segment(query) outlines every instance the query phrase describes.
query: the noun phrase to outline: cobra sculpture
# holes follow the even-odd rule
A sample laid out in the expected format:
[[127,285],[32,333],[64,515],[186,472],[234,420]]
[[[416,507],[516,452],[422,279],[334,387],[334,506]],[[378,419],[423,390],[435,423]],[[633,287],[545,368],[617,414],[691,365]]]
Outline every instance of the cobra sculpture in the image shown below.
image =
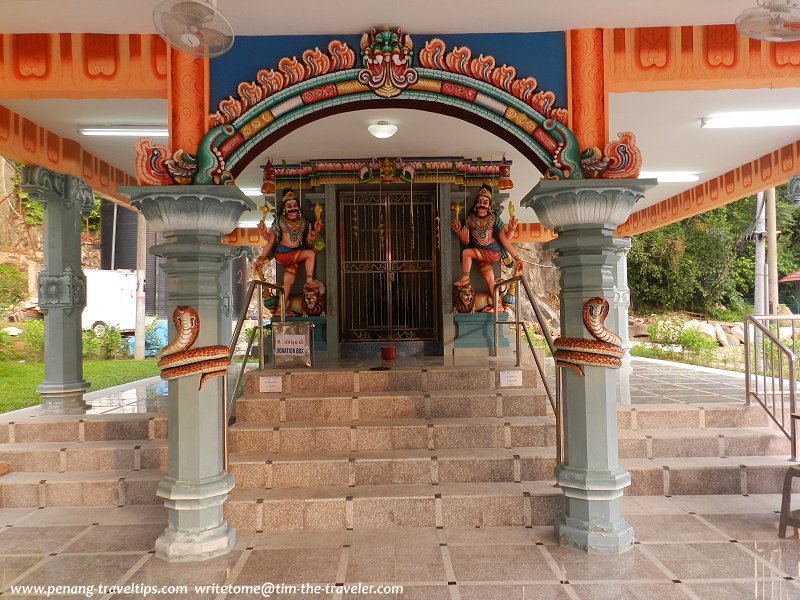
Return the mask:
[[173,313],[173,320],[177,333],[177,338],[161,350],[158,366],[161,371],[161,378],[167,380],[199,374],[201,375],[199,389],[203,388],[204,384],[209,378],[226,375],[230,363],[228,347],[220,345],[207,346],[191,349],[200,332],[200,322],[198,314],[195,309],[187,306],[178,306]]
[[583,365],[597,366],[608,368],[620,368],[624,352],[621,346],[622,341],[619,336],[605,328],[604,322],[609,312],[609,304],[603,297],[592,297],[583,304],[582,316],[583,322],[586,328],[596,340],[589,340],[581,338],[557,338],[552,341],[555,349],[554,356],[557,365],[574,371],[584,377]]

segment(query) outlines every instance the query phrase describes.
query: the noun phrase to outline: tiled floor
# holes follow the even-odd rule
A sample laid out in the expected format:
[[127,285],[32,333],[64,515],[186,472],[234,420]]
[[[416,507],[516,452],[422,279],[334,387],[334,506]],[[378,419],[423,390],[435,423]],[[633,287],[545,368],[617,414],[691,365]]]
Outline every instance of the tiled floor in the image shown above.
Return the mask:
[[[283,584],[285,593],[273,592],[271,598],[496,599],[717,599],[800,599],[800,545],[796,539],[779,540],[776,535],[778,495],[748,496],[635,497],[622,499],[623,514],[636,531],[637,544],[622,556],[599,556],[559,547],[549,527],[517,528],[464,528],[242,533],[232,553],[203,563],[166,564],[150,552],[165,523],[165,510],[156,507],[0,509],[0,587],[3,598],[25,597],[11,592],[10,586],[93,585],[128,586],[130,594],[95,595],[99,598],[142,598],[144,586],[187,585],[189,591],[150,596],[157,598],[256,598],[260,594],[197,592],[194,585],[234,585]],[[357,585],[403,585],[403,594],[346,594],[345,587]],[[339,586],[339,592],[302,594],[299,587],[304,584]],[[60,597],[79,598],[87,596],[74,594]],[[27,597],[44,597],[43,591]],[[297,585],[297,593],[287,592]]]
[[[159,507],[0,509],[0,598],[45,597],[46,589],[23,595],[10,591],[13,585],[128,586],[126,593],[92,595],[96,598],[149,598],[371,598],[407,600],[646,599],[800,599],[800,545],[797,540],[777,538],[779,495],[737,496],[624,497],[621,504],[623,515],[633,525],[637,542],[631,551],[616,557],[593,555],[557,546],[551,527],[513,528],[451,528],[241,533],[233,553],[201,563],[168,564],[153,556],[152,548],[166,521],[165,509]],[[744,401],[742,376],[635,360],[631,381],[632,403],[672,402],[676,403]],[[164,411],[164,385],[152,381],[131,390],[119,390],[89,398],[95,412]],[[194,585],[253,586],[266,583],[286,586],[271,593],[247,593],[246,589],[196,591]],[[352,593],[347,586],[356,585],[403,585],[403,593]],[[142,586],[186,585],[189,591],[158,594]],[[334,592],[300,593],[303,583],[333,586]],[[88,595],[74,592],[58,598],[84,598]]]

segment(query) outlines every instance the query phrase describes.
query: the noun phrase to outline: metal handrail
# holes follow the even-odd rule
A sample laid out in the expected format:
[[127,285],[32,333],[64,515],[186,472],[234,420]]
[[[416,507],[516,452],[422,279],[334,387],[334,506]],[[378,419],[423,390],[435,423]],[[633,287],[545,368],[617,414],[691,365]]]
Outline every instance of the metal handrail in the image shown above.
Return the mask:
[[[796,349],[800,338],[799,333],[800,315],[765,315],[746,317],[744,321],[746,397],[746,405],[750,406],[752,398],[761,405],[778,427],[791,442],[791,461],[797,461],[797,432],[796,421],[800,416],[797,411],[797,402]],[[790,321],[792,330],[791,341],[791,350],[780,341],[780,321]],[[778,332],[773,332],[769,326],[773,322]]]
[[[533,348],[532,340],[524,321],[520,321],[520,283],[524,290],[533,310],[551,353],[554,353],[553,339],[540,307],[538,300],[532,293],[526,279],[521,275],[517,275],[510,278],[499,281],[495,284],[494,292],[493,355],[498,357],[499,335],[498,329],[500,324],[515,325],[516,347],[516,366],[521,366],[521,332],[525,333],[526,340],[531,351],[556,420],[556,464],[561,464],[563,455],[562,441],[563,437],[561,407],[561,368],[555,364],[555,394],[550,388],[547,382],[543,364]],[[514,321],[506,321],[502,323],[499,320],[499,297],[500,289],[515,283],[518,284],[514,287],[515,301]]]
[[[239,390],[248,361],[256,334],[258,335],[259,363],[259,369],[263,370],[265,365],[264,348],[264,334],[263,305],[260,292],[257,304],[257,318],[258,326],[253,328],[249,335],[247,347],[232,392],[230,402],[225,402],[225,411],[223,415],[223,421],[227,427],[229,415],[233,416],[232,406]],[[244,323],[250,311],[250,305],[253,299],[254,292],[257,287],[261,290],[265,288],[271,289],[277,293],[280,310],[280,322],[286,321],[286,307],[285,294],[282,287],[259,279],[252,279],[249,284],[245,296],[242,310],[232,336],[229,348],[229,358],[232,362]]]

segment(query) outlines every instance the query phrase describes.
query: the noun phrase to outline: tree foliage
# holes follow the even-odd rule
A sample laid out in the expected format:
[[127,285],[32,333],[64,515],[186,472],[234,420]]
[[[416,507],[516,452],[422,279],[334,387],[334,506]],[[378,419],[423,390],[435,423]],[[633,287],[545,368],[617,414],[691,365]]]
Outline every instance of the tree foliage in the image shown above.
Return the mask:
[[[636,310],[686,310],[712,313],[721,306],[737,310],[744,309],[744,297],[752,296],[754,284],[754,243],[741,238],[754,219],[755,197],[751,197],[682,221],[634,237],[628,259],[629,283],[632,304]],[[796,209],[785,199],[785,186],[777,192],[777,226],[782,233],[778,243],[778,273],[783,276],[800,268],[800,209]]]
[[27,280],[24,274],[16,267],[12,265],[0,265],[0,310],[12,307],[27,297]]

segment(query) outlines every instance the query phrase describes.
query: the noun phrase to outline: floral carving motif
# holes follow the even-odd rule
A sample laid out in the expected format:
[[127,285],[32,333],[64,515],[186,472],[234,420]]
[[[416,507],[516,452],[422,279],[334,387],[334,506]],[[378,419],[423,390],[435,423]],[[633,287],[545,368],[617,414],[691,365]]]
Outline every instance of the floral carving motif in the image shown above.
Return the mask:
[[238,98],[230,97],[220,102],[218,111],[211,116],[210,123],[211,127],[232,122],[253,106],[281,90],[306,80],[323,75],[352,68],[355,63],[355,53],[347,44],[334,39],[328,45],[328,54],[323,53],[319,48],[304,51],[299,61],[296,57],[280,59],[277,70],[260,70],[256,75],[255,82],[242,82],[237,89]]
[[420,51],[419,58],[422,67],[460,74],[482,81],[509,93],[527,104],[545,116],[563,123],[567,123],[567,110],[554,107],[555,95],[551,92],[536,92],[538,82],[532,77],[517,79],[516,69],[512,66],[504,65],[497,67],[493,57],[481,54],[476,58],[472,58],[471,50],[466,47],[457,47],[447,54],[445,44],[441,39],[435,38],[428,41]]

